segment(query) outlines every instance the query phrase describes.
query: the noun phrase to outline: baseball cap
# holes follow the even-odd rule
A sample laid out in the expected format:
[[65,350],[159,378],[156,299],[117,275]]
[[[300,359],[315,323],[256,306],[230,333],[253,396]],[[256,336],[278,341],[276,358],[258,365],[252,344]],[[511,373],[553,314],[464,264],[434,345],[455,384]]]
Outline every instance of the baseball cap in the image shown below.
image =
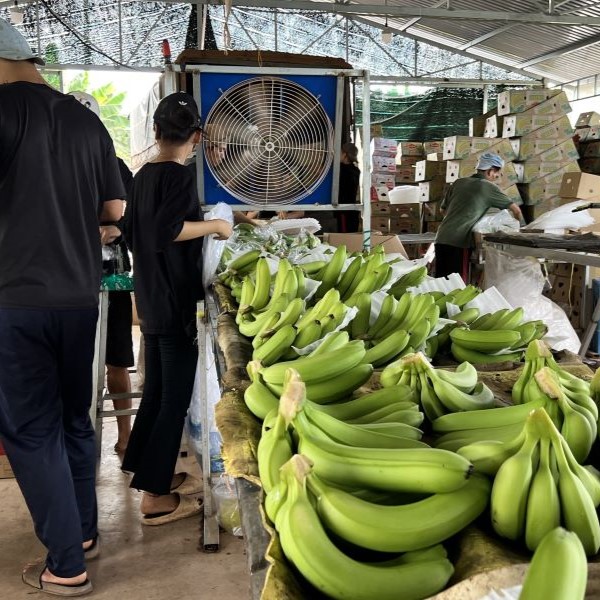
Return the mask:
[[492,153],[487,152],[482,154],[477,165],[476,169],[486,171],[491,168],[495,168],[502,169],[504,165],[504,161],[501,157],[497,155]]
[[4,20],[0,18],[0,58],[8,60],[19,61],[32,60],[39,65],[44,66],[45,64],[44,60],[34,54],[31,49],[26,39],[14,27]]
[[77,91],[73,91],[68,94],[73,96],[77,101],[93,112],[96,116],[100,117],[100,107],[98,101],[90,94],[85,92]]
[[167,96],[161,100],[156,109],[153,117],[154,121],[160,125],[169,125],[181,130],[189,130],[191,134],[193,131],[202,129],[202,124],[197,105],[194,99],[191,95],[184,92],[177,92]]

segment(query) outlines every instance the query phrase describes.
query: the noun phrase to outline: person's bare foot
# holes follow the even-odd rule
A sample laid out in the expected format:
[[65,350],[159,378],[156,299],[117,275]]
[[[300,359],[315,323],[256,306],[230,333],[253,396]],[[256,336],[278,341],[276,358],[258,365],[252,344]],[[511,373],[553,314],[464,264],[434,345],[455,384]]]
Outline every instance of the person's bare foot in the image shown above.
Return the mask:
[[42,581],[49,583],[53,583],[63,585],[76,585],[85,583],[87,579],[87,572],[82,573],[82,574],[75,577],[66,578],[58,577],[53,574],[47,569],[42,573],[41,577]]
[[179,498],[177,494],[159,495],[152,495],[145,492],[143,495],[140,508],[143,515],[150,515],[162,513],[168,513],[173,511],[179,506]]

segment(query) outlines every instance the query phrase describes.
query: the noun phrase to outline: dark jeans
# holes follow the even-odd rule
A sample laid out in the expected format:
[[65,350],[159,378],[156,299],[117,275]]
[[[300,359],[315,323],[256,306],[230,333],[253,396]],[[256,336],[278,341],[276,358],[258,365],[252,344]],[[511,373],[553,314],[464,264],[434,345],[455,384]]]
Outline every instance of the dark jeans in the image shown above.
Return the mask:
[[445,277],[453,273],[458,273],[466,283],[468,277],[468,264],[470,253],[469,248],[461,248],[444,244],[435,243],[435,277]]
[[36,534],[48,550],[47,565],[52,573],[61,577],[72,577],[85,572],[83,541],[94,538],[97,533],[97,509],[95,489],[95,435],[89,415],[92,393],[92,370],[97,309],[65,310],[40,310],[0,309],[0,436],[20,487],[32,516]]
[[186,416],[193,389],[198,353],[196,344],[186,335],[158,335],[144,334],[145,356],[145,379],[142,400],[132,430],[122,466],[122,470],[134,473],[130,487],[155,494],[169,494],[178,454]]

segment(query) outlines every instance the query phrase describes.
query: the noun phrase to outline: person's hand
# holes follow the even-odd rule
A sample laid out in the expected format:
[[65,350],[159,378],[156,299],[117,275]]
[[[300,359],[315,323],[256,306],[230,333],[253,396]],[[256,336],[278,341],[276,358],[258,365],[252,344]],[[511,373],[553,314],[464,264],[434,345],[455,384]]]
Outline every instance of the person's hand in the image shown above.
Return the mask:
[[214,238],[218,240],[225,240],[229,238],[233,233],[233,229],[231,225],[228,221],[218,219],[214,221],[215,227],[215,234]]
[[113,242],[121,236],[121,231],[115,226],[112,225],[108,226],[100,226],[100,233],[102,245],[107,245]]

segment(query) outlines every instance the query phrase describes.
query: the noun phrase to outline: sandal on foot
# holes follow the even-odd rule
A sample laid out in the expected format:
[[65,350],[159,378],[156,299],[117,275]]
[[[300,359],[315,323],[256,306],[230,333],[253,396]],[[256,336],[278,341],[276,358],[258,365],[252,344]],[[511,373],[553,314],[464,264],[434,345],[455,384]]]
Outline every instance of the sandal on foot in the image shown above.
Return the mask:
[[80,584],[62,584],[47,582],[42,580],[42,575],[46,570],[46,563],[44,561],[27,566],[22,573],[22,579],[24,583],[43,592],[53,595],[67,597],[76,597],[85,595],[92,592],[93,588],[89,579]]
[[197,478],[188,473],[184,473],[184,479],[180,485],[170,490],[173,494],[174,491],[180,495],[190,495],[197,494],[203,491],[203,482]]
[[94,559],[98,557],[100,553],[100,540],[99,535],[96,535],[91,544],[88,548],[84,549],[84,556],[86,561]]
[[156,526],[166,524],[179,520],[200,514],[202,507],[202,503],[200,500],[184,496],[180,496],[178,493],[179,503],[176,509],[170,512],[144,515],[141,520],[143,525]]

